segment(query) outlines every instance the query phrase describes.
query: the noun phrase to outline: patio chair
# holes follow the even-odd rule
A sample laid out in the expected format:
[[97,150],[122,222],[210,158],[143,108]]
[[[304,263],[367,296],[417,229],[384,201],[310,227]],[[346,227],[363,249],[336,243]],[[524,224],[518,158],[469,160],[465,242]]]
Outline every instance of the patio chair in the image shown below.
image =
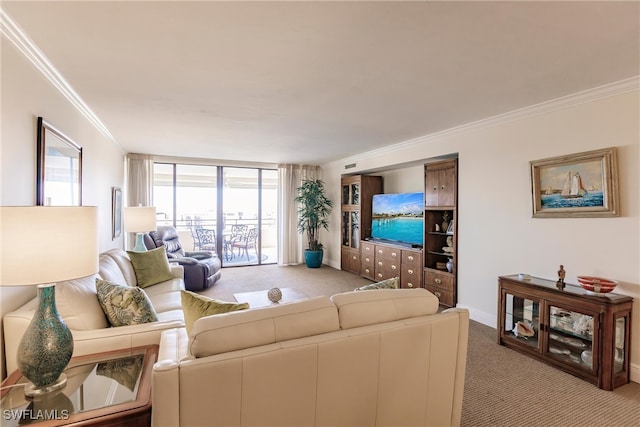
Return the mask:
[[247,261],[251,260],[247,251],[252,248],[255,250],[257,258],[257,248],[256,244],[257,238],[257,228],[252,228],[235,240],[231,242],[231,246],[232,250],[236,248],[238,249],[238,256],[246,255]]

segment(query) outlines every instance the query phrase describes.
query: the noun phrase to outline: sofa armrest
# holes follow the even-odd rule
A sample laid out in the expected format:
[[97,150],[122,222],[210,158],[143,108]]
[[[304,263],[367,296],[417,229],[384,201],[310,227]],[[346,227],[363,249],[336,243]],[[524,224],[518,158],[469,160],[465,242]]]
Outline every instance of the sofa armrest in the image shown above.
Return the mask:
[[170,261],[170,268],[172,273],[175,278],[184,279],[184,269],[182,265],[175,263],[171,263]]
[[180,361],[186,353],[188,338],[185,328],[175,328],[163,332],[161,336],[158,359],[153,368],[152,391],[153,410],[152,413],[152,426],[157,427],[166,426],[170,427],[180,425],[180,402],[179,365]]

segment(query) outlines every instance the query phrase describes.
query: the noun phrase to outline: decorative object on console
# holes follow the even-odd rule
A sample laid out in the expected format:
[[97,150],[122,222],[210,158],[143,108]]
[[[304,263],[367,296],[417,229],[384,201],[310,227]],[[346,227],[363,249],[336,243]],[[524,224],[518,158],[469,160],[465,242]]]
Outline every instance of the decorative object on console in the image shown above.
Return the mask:
[[617,285],[617,281],[607,279],[599,277],[589,276],[577,276],[577,279],[581,287],[589,293],[599,294],[602,293],[607,293],[613,291]]
[[556,286],[561,290],[565,288],[565,284],[564,280],[566,275],[566,272],[563,265],[559,265],[558,275],[558,279],[556,283]]
[[275,303],[279,302],[282,298],[282,293],[280,289],[276,287],[274,287],[267,292],[267,296],[270,301]]
[[294,201],[299,204],[298,213],[298,232],[306,234],[308,247],[305,251],[305,261],[308,268],[318,268],[322,265],[323,253],[322,244],[318,242],[320,228],[328,229],[328,218],[333,205],[332,201],[327,198],[323,180],[318,179],[306,179],[297,189],[297,196]]
[[[0,283],[4,286],[18,286],[37,285],[38,301],[35,314],[19,345],[17,359],[18,368],[30,382],[25,388],[25,395],[30,397],[42,395],[61,389],[66,383],[66,377],[63,372],[73,353],[73,339],[69,329],[59,314],[55,302],[55,282],[90,276],[98,271],[98,219],[96,207],[0,207],[1,242],[0,247],[0,261],[3,267],[0,272]],[[55,250],[47,252],[47,256],[38,258],[38,269],[33,266],[34,243],[44,235],[55,244]],[[73,262],[69,262],[69,254],[73,254]]]
[[451,258],[449,258],[446,264],[446,268],[448,272],[452,272],[453,270],[453,259]]
[[145,252],[147,249],[144,243],[144,234],[148,232],[156,229],[156,207],[145,207],[139,206],[137,207],[126,207],[124,210],[124,227],[126,232],[136,233],[136,244],[132,251],[139,252]]
[[610,217],[619,216],[618,199],[618,181],[617,170],[616,147],[609,148],[533,161],[530,161],[533,202],[533,217]]

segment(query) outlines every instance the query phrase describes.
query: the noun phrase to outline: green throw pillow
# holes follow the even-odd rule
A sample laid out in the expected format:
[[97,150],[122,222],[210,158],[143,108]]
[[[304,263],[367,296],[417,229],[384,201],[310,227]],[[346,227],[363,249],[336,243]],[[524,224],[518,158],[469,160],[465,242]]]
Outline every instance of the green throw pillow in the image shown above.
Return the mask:
[[188,333],[190,332],[193,325],[199,318],[211,315],[225,313],[249,308],[249,303],[234,303],[215,300],[192,292],[183,290],[181,293],[181,302],[185,320],[185,325]]
[[171,271],[164,246],[144,252],[127,251],[135,272],[138,287],[143,288],[172,279],[174,277]]
[[158,320],[157,314],[144,290],[140,288],[120,285],[99,279],[96,279],[96,287],[98,300],[110,324],[115,327],[120,326],[133,325],[153,322]]
[[393,278],[387,279],[379,282],[368,285],[363,286],[355,289],[355,291],[371,290],[380,289],[397,289],[399,286],[399,280],[398,276]]

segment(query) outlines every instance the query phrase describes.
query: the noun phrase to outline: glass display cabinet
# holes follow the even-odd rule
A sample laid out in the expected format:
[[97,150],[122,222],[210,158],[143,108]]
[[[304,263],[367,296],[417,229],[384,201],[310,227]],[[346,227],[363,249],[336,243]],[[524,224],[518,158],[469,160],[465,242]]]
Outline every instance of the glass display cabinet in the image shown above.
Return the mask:
[[560,290],[553,281],[533,277],[527,280],[521,279],[517,275],[499,277],[498,343],[536,358],[595,384],[602,389],[609,390],[629,382],[629,348],[631,328],[632,297],[610,293],[600,294],[590,294],[579,286],[567,284]]
[[371,202],[373,194],[383,193],[381,176],[358,175],[342,176],[341,186],[341,269],[359,274],[361,262],[360,253],[361,240],[371,236]]

